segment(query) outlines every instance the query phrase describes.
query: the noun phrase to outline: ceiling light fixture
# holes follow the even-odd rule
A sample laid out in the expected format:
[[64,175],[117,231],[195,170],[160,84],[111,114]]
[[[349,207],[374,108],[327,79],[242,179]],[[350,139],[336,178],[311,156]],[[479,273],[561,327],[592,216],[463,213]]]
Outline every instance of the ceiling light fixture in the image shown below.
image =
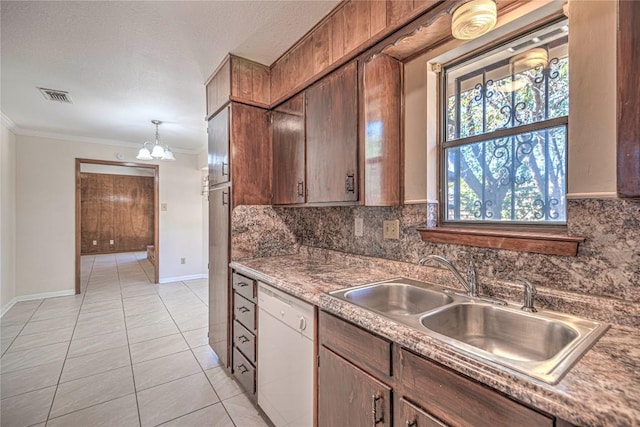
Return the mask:
[[[161,146],[159,140],[159,133],[158,126],[163,123],[158,120],[151,120],[152,124],[154,124],[156,128],[155,135],[155,145],[148,141],[144,142],[143,146],[140,149],[135,159],[142,160],[152,160],[156,159],[163,160],[176,160],[172,152],[167,145]],[[151,151],[146,145],[152,146]]]
[[461,5],[455,9],[452,15],[451,30],[454,37],[461,40],[470,40],[478,37],[488,32],[495,26],[497,19],[497,7],[494,0],[471,0]]

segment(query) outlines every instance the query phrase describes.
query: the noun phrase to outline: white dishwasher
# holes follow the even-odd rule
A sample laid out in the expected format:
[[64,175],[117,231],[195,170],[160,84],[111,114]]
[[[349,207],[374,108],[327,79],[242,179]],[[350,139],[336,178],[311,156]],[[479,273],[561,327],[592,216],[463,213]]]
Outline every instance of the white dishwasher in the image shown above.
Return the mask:
[[314,306],[262,283],[258,281],[258,306],[259,310],[258,343],[258,375],[257,388],[258,404],[277,427],[292,427],[313,426],[313,373],[314,359],[313,355],[314,321]]

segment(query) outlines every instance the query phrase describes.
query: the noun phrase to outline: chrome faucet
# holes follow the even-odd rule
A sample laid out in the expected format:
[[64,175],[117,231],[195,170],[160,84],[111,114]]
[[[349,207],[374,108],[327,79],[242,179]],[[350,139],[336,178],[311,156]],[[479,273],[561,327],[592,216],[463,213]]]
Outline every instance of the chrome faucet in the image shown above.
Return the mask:
[[475,268],[472,260],[470,257],[467,269],[467,279],[465,280],[456,268],[455,268],[450,261],[443,257],[438,255],[429,255],[418,262],[419,265],[424,266],[427,262],[432,260],[442,264],[452,273],[467,292],[470,297],[478,297],[478,291]]
[[529,312],[537,312],[537,309],[535,307],[535,296],[537,292],[535,285],[527,280],[519,278],[516,278],[516,283],[520,284],[524,286],[524,305],[520,308],[524,311]]

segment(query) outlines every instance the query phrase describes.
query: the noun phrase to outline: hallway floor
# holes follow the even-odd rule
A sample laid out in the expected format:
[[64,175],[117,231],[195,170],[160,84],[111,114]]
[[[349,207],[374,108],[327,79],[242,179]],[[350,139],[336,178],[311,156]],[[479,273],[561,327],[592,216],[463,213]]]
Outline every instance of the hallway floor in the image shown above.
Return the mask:
[[219,365],[217,357],[207,344],[208,306],[208,288],[206,279],[155,285],[148,279],[154,274],[144,252],[82,257],[82,291],[80,295],[16,303],[1,319],[0,400],[0,423],[1,427],[22,426],[156,426],[265,426],[264,421],[239,387]]

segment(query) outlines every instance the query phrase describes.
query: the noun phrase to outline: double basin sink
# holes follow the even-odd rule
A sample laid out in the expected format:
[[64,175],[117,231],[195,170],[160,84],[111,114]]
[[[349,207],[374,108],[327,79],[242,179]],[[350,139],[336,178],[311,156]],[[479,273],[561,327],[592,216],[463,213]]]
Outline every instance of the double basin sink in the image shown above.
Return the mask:
[[534,313],[522,311],[519,305],[502,302],[498,304],[485,299],[470,297],[418,281],[402,278],[330,292],[333,296],[379,314],[447,343],[481,361],[488,361],[550,384],[557,384],[563,376],[602,335],[609,325],[564,314],[544,310]]

